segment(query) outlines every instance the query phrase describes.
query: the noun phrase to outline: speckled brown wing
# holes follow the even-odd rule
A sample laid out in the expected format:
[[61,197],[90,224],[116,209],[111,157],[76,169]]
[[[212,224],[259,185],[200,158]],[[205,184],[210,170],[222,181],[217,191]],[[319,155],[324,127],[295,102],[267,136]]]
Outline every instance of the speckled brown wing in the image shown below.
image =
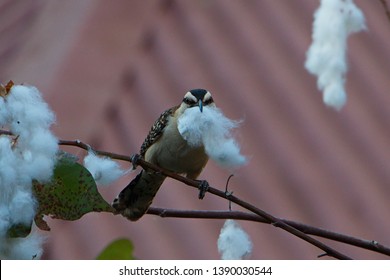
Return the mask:
[[[113,202],[112,206],[120,213],[131,221],[136,221],[144,215],[152,202],[154,197],[165,179],[166,176],[156,172],[141,170],[141,172],[124,188]],[[161,137],[164,129],[167,125],[170,115],[171,117],[179,106],[175,106],[162,113],[152,126],[140,149],[140,155],[144,158],[147,150],[152,145]]]
[[171,116],[172,116],[179,106],[175,106],[163,112],[157,120],[156,120],[151,128],[140,149],[140,155],[144,158],[146,152],[148,148],[158,140],[161,136],[163,131],[167,124],[170,115]]

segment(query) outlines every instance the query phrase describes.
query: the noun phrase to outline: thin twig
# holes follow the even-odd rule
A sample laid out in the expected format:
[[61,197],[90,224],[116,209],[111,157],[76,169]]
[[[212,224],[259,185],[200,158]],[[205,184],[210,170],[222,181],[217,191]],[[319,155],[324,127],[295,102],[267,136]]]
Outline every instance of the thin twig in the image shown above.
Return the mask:
[[[230,211],[225,213],[216,211],[189,211],[166,209],[150,208],[148,213],[165,217],[211,218],[217,218],[215,219],[226,218],[241,219],[268,223],[281,228],[293,234],[318,247],[325,251],[327,255],[342,259],[349,259],[349,257],[340,253],[307,235],[308,234],[315,235],[374,251],[390,256],[390,249],[382,245],[375,241],[371,241],[363,240],[353,237],[336,233],[296,222],[279,219],[247,203],[228,193],[210,187],[208,191],[213,194],[233,202],[256,214],[234,211]],[[198,182],[162,169],[140,159],[137,163],[146,169],[150,169],[161,172],[170,177],[195,188],[199,187]],[[78,140],[71,141],[67,140],[59,140],[59,145],[73,146],[81,148],[87,151],[92,148],[88,145]],[[96,154],[109,157],[115,159],[131,162],[131,157],[104,151],[94,150]],[[7,131],[0,130],[0,134],[13,135]]]
[[[228,187],[230,180],[234,175],[235,174],[232,174],[228,177],[225,188],[225,193],[227,196],[233,194],[233,192],[229,192],[228,189]],[[231,205],[231,201],[229,199],[229,211],[233,210],[232,209]]]
[[[278,227],[296,236],[325,251],[328,255],[338,259],[349,259],[351,258],[339,252],[319,241],[311,237],[297,229],[285,223],[281,220],[270,214],[246,202],[231,194],[227,194],[224,192],[210,186],[209,185],[208,192],[220,197],[228,200],[262,217],[275,227]],[[137,163],[143,167],[144,169],[148,169],[159,172],[167,176],[177,180],[187,185],[197,188],[199,187],[199,182],[179,175],[175,173],[165,170],[159,167],[149,163],[142,159],[139,159]]]
[[[132,157],[119,154],[104,151],[100,151],[93,149],[92,149],[97,155],[104,156],[114,159],[130,162],[131,162],[131,158]],[[91,150],[91,146],[82,142],[78,140],[59,140],[58,143],[60,145],[69,146],[73,146],[81,148],[87,151],[89,151],[90,148]],[[0,133],[1,135],[1,130]]]
[[[208,192],[226,199],[235,203],[260,216],[273,225],[281,228],[316,246],[325,251],[329,255],[339,259],[350,259],[349,257],[344,255],[313,238],[293,227],[285,223],[281,220],[250,204],[239,199],[231,194],[223,192],[209,186]],[[198,182],[168,171],[147,162],[142,159],[138,159],[137,164],[142,166],[145,169],[150,169],[161,173],[195,188],[199,188],[199,182]],[[78,140],[71,141],[67,140],[59,140],[59,145],[75,146],[83,149],[89,151],[92,147]],[[110,157],[116,159],[123,160],[131,162],[131,157],[120,155],[103,151],[93,150],[96,154]]]
[[[319,241],[295,228],[292,226],[285,223],[281,220],[274,216],[242,200],[237,197],[219,190],[210,186],[209,185],[208,192],[220,197],[228,200],[262,217],[271,224],[276,227],[278,227],[296,236],[321,249],[329,255],[337,259],[351,259],[350,257],[343,254]],[[152,170],[160,173],[179,181],[185,184],[198,189],[199,187],[199,182],[195,180],[190,179],[169,171],[145,161],[141,158],[137,157],[137,164],[141,166],[145,169]],[[68,141],[60,140],[59,145],[68,145],[77,146],[86,150],[91,149],[90,145],[85,144],[78,140],[74,141]],[[131,158],[125,157],[115,154],[94,150],[95,153],[101,155],[109,156],[116,159],[126,160],[131,161]]]
[[[228,219],[252,221],[269,224],[269,221],[255,214],[239,211],[230,211],[208,210],[183,210],[149,207],[147,214],[156,215],[165,218],[169,217],[176,218],[190,218],[213,219]],[[390,249],[373,240],[365,240],[339,233],[297,222],[289,220],[281,219],[282,221],[307,234],[313,235],[325,238],[358,247],[377,252],[385,255],[390,256]]]

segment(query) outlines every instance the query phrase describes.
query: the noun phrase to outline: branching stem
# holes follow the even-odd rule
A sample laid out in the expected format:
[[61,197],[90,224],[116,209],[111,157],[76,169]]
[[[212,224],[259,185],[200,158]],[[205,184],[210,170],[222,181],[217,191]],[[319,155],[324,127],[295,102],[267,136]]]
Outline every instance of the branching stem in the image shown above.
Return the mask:
[[[167,217],[180,218],[226,219],[232,219],[252,221],[271,224],[284,230],[308,242],[324,251],[324,255],[331,256],[338,259],[349,259],[351,258],[341,253],[313,238],[309,234],[355,246],[380,253],[384,255],[390,256],[390,248],[383,245],[373,240],[365,240],[350,236],[315,227],[294,221],[280,219],[242,200],[228,192],[219,190],[210,186],[208,192],[234,203],[250,211],[251,213],[239,211],[217,211],[181,210],[157,208],[153,207],[149,208],[147,214],[157,215],[163,218]],[[198,181],[192,180],[171,172],[149,163],[140,158],[136,163],[145,169],[149,169],[160,172],[187,185],[198,189],[199,185]],[[99,150],[93,150],[96,154],[109,157],[113,159],[132,162],[132,157]],[[68,146],[74,146],[83,149],[87,151],[91,149],[91,146],[78,140],[68,141],[70,140],[59,140],[59,145]],[[0,134],[7,135],[13,135],[8,131],[0,130]]]
[[[255,214],[240,211],[198,210],[182,210],[150,207],[147,213],[152,215],[156,215],[165,218],[182,218],[215,219],[226,219],[243,220],[264,223],[269,223],[267,220]],[[312,226],[298,222],[289,220],[281,219],[284,223],[288,224],[301,231],[307,234],[317,236],[328,239],[373,251],[385,255],[390,256],[390,249],[373,240],[365,240],[343,234]]]
[[[321,249],[328,255],[338,259],[351,259],[350,257],[343,254],[330,247],[297,229],[274,216],[246,202],[231,194],[227,195],[227,193],[219,190],[210,186],[207,191],[212,194],[228,200],[256,214],[264,219],[269,223],[286,231],[296,236]],[[141,158],[138,158],[137,163],[145,169],[156,171],[183,183],[187,185],[198,189],[199,185],[198,181],[190,179],[169,171],[145,161]],[[60,140],[58,145],[67,145],[76,146],[86,150],[90,150],[90,146],[78,140],[72,141]],[[99,155],[108,156],[115,159],[125,160],[131,162],[131,157],[126,157],[121,155],[94,150],[95,153]]]

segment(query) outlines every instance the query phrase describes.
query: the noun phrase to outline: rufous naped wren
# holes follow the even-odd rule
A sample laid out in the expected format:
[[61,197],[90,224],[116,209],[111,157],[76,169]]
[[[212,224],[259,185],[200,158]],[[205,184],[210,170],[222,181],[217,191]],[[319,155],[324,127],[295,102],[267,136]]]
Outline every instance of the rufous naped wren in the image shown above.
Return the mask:
[[[200,111],[203,112],[203,106],[216,106],[210,92],[204,89],[194,89],[187,92],[184,96],[182,103],[163,112],[155,122],[152,127],[140,148],[140,156],[145,160],[160,167],[175,173],[181,174],[191,179],[196,179],[200,174],[208,161],[208,157],[203,146],[190,146],[183,138],[178,129],[178,118],[189,108],[198,106]],[[151,170],[142,170],[120,193],[112,204],[116,211],[130,220],[135,221],[142,217],[146,212],[151,204],[153,199],[167,176]],[[200,199],[204,195],[199,194]],[[200,186],[205,182],[201,181]]]

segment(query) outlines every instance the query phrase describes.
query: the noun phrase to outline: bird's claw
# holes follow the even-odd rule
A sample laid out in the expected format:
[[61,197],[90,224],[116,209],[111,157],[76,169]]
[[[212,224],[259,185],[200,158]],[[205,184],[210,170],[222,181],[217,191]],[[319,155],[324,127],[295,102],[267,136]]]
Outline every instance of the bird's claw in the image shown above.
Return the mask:
[[201,180],[199,184],[199,193],[198,197],[199,199],[203,199],[205,196],[205,195],[209,188],[209,183],[205,180]]
[[131,157],[132,167],[133,165],[133,170],[135,170],[137,168],[138,164],[138,162],[141,157],[139,154],[133,154]]

